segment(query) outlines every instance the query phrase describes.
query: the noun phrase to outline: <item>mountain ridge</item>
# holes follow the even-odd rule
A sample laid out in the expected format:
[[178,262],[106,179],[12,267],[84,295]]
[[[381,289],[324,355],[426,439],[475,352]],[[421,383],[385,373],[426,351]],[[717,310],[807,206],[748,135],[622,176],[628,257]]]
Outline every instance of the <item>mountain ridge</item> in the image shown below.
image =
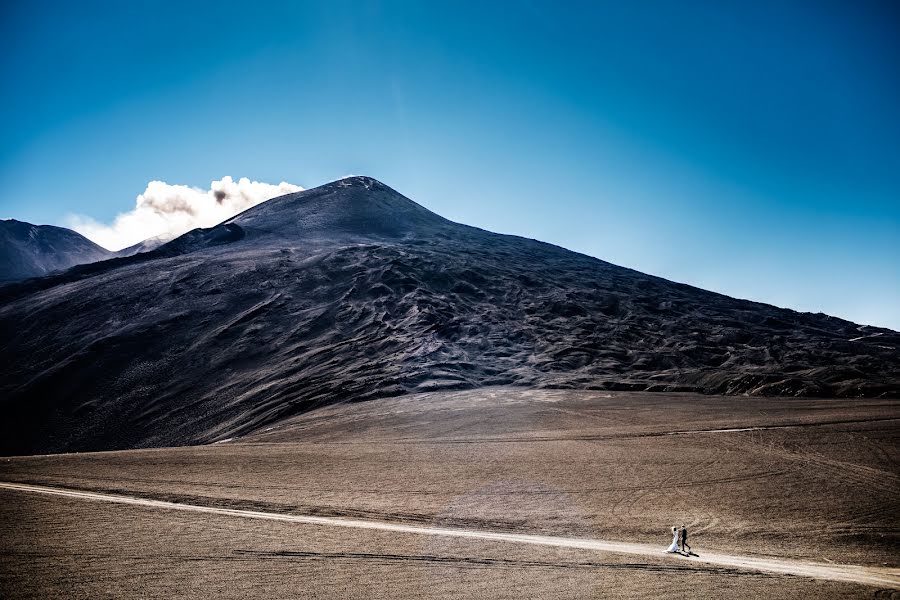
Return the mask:
[[64,270],[73,266],[111,258],[113,254],[74,231],[61,227],[49,225],[36,225],[14,219],[0,220],[0,283],[42,276],[52,272]]
[[270,200],[209,229],[194,230],[148,253],[77,267],[65,273],[0,288],[0,404],[10,417],[0,428],[0,452],[19,452],[108,449],[204,443],[246,434],[325,404],[428,391],[507,385],[526,387],[699,392],[714,394],[868,397],[900,395],[900,333],[730,297],[620,267],[543,242],[490,232],[448,221],[371,178],[354,178]]

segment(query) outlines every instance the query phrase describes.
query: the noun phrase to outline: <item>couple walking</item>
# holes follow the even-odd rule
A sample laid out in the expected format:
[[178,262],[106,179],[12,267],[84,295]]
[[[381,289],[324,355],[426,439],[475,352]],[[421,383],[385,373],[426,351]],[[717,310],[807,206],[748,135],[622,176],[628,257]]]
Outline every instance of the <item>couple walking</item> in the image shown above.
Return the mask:
[[673,540],[665,552],[670,553],[682,553],[691,554],[691,546],[687,543],[688,533],[686,526],[682,524],[681,528],[672,527]]

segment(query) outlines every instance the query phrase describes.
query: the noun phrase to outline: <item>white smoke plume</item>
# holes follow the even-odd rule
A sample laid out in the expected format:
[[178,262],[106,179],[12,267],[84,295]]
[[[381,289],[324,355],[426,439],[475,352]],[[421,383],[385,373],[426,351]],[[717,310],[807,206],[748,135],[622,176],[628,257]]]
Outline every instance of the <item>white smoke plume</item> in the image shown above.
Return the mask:
[[162,181],[151,181],[144,192],[137,197],[135,209],[118,215],[111,224],[104,224],[84,215],[71,215],[65,218],[67,226],[109,250],[119,250],[152,238],[167,241],[198,227],[211,227],[246,209],[278,196],[304,190],[299,186],[285,182],[275,185],[242,178],[236,182],[228,175],[219,180],[211,182],[208,190],[182,185],[172,185]]

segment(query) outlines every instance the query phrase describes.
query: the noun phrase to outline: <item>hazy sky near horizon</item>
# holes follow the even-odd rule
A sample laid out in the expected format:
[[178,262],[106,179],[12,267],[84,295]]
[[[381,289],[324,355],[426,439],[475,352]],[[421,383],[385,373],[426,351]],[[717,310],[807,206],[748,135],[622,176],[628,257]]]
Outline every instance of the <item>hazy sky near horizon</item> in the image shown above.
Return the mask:
[[0,187],[0,217],[62,225],[75,213],[106,223],[128,210],[151,180],[206,188],[224,176],[312,187],[348,174],[369,174],[447,218],[488,229],[540,239],[645,272],[735,296],[900,329],[900,6],[892,2],[795,1],[719,2],[349,2],[88,2],[6,2],[0,8]]

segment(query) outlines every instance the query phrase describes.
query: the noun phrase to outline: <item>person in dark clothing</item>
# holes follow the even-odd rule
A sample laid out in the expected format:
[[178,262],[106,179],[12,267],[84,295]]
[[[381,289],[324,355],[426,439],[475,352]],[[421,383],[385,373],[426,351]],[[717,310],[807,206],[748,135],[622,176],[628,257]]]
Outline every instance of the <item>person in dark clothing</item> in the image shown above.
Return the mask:
[[691,553],[691,548],[687,541],[688,539],[688,531],[685,525],[682,525],[680,532],[680,536],[681,548],[682,552]]

